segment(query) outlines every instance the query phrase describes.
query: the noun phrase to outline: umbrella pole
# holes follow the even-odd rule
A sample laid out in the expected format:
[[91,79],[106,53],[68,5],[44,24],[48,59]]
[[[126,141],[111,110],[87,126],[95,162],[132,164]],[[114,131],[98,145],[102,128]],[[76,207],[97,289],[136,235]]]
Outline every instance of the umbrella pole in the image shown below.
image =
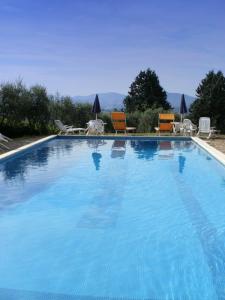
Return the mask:
[[96,121],[97,119],[97,113],[96,115]]

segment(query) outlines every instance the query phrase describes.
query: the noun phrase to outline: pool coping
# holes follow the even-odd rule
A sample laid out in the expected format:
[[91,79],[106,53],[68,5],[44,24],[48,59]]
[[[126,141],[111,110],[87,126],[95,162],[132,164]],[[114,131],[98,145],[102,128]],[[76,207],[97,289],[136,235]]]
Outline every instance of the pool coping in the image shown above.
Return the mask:
[[113,139],[120,140],[129,140],[133,139],[140,140],[182,140],[191,140],[191,137],[189,136],[160,136],[142,135],[57,135],[57,138],[61,138],[65,139],[66,138],[85,139],[89,140],[88,139],[115,140]]
[[197,137],[191,137],[192,139],[195,143],[206,151],[218,161],[225,166],[225,154],[215,148],[207,143],[207,142]]
[[42,138],[34,142],[27,144],[16,149],[12,150],[0,155],[0,162],[9,158],[17,154],[27,150],[44,142],[48,141],[58,136],[56,135],[52,135],[44,138]]

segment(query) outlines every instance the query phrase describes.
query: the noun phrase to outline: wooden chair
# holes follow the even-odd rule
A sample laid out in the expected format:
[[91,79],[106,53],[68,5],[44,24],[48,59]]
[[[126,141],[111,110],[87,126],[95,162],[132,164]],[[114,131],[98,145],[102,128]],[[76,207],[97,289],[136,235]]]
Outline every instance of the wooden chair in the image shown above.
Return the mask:
[[133,131],[137,129],[134,127],[127,127],[126,124],[126,116],[124,112],[112,112],[111,114],[111,118],[114,129],[116,131],[116,135],[118,131],[124,131],[124,133],[127,133],[127,131]]
[[174,114],[166,113],[161,113],[160,115],[159,113],[158,126],[159,127],[155,127],[156,132],[160,135],[161,132],[172,132],[173,130],[173,123],[175,119],[175,115]]

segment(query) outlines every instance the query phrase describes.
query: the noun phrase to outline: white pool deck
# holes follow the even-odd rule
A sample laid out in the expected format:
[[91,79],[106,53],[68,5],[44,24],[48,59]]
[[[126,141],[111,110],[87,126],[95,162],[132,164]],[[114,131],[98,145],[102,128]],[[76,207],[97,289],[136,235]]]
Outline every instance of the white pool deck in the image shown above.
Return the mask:
[[[211,146],[205,141],[197,137],[191,137],[192,140],[198,145],[205,150],[216,159],[225,166],[225,154]],[[8,158],[32,147],[37,146],[37,145],[50,140],[58,136],[56,135],[53,135],[40,139],[36,141],[23,146],[0,155],[0,162]],[[103,138],[101,139],[107,138],[107,139],[119,137],[121,138],[121,136],[115,135],[99,136],[98,134],[98,138]],[[127,136],[125,137],[134,138],[140,137],[142,138],[151,139],[152,137],[148,135],[149,136]],[[170,137],[175,139],[182,138],[188,138],[186,137],[181,137],[183,136],[175,137],[172,136]],[[161,137],[158,137],[162,139],[167,138],[171,136],[160,136]],[[84,138],[86,136],[80,136],[76,135],[76,139],[80,137]],[[74,137],[73,135],[70,137]]]

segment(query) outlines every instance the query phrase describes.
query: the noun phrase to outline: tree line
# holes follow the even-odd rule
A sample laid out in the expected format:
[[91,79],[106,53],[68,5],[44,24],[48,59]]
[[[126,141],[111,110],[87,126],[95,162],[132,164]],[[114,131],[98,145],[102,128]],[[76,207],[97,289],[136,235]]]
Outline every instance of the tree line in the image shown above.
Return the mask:
[[[56,133],[56,129],[54,125],[54,119],[60,119],[66,124],[85,128],[88,121],[94,117],[91,111],[92,105],[87,103],[74,103],[73,99],[68,96],[54,95],[48,94],[47,89],[40,85],[35,85],[28,88],[20,79],[15,82],[9,82],[0,84],[0,131],[11,136],[15,136]],[[167,100],[167,96],[165,91],[161,85],[157,74],[152,70],[148,69],[139,73],[131,85],[127,96],[124,100],[124,106],[122,109],[126,112],[128,125],[137,127],[137,132],[152,132],[157,124],[159,112],[166,112],[174,110]],[[212,126],[216,126],[220,131],[225,132],[225,78],[222,72],[209,71],[196,89],[196,100],[191,104],[188,117],[197,125],[200,117],[207,116],[211,118],[212,122]],[[107,124],[105,130],[112,133],[113,129],[110,117],[110,113],[104,112],[98,116]]]
[[[58,131],[55,127],[54,120],[59,119],[63,121],[66,124],[74,125],[76,127],[86,127],[87,122],[94,117],[91,111],[91,104],[85,103],[74,103],[73,99],[69,96],[53,95],[48,94],[46,88],[40,85],[35,85],[28,88],[24,85],[22,81],[20,80],[12,83],[9,82],[0,84],[0,131],[11,136],[17,136],[39,134],[46,134],[55,133]],[[103,113],[101,117],[107,122],[109,123],[109,116]]]
[[[198,125],[198,121],[200,117],[210,117],[212,122],[212,126],[214,126],[222,132],[225,133],[225,78],[222,71],[214,72],[216,71],[209,71],[200,83],[196,90],[196,96],[195,100],[191,105],[189,109],[189,113],[186,117],[191,119],[194,123]],[[124,100],[125,111],[130,112],[128,113],[143,112],[146,116],[146,121],[149,117],[149,111],[153,116],[155,111],[171,111],[172,109],[166,98],[166,92],[160,84],[159,79],[155,72],[149,69],[145,71],[141,71],[131,85],[127,96]]]

